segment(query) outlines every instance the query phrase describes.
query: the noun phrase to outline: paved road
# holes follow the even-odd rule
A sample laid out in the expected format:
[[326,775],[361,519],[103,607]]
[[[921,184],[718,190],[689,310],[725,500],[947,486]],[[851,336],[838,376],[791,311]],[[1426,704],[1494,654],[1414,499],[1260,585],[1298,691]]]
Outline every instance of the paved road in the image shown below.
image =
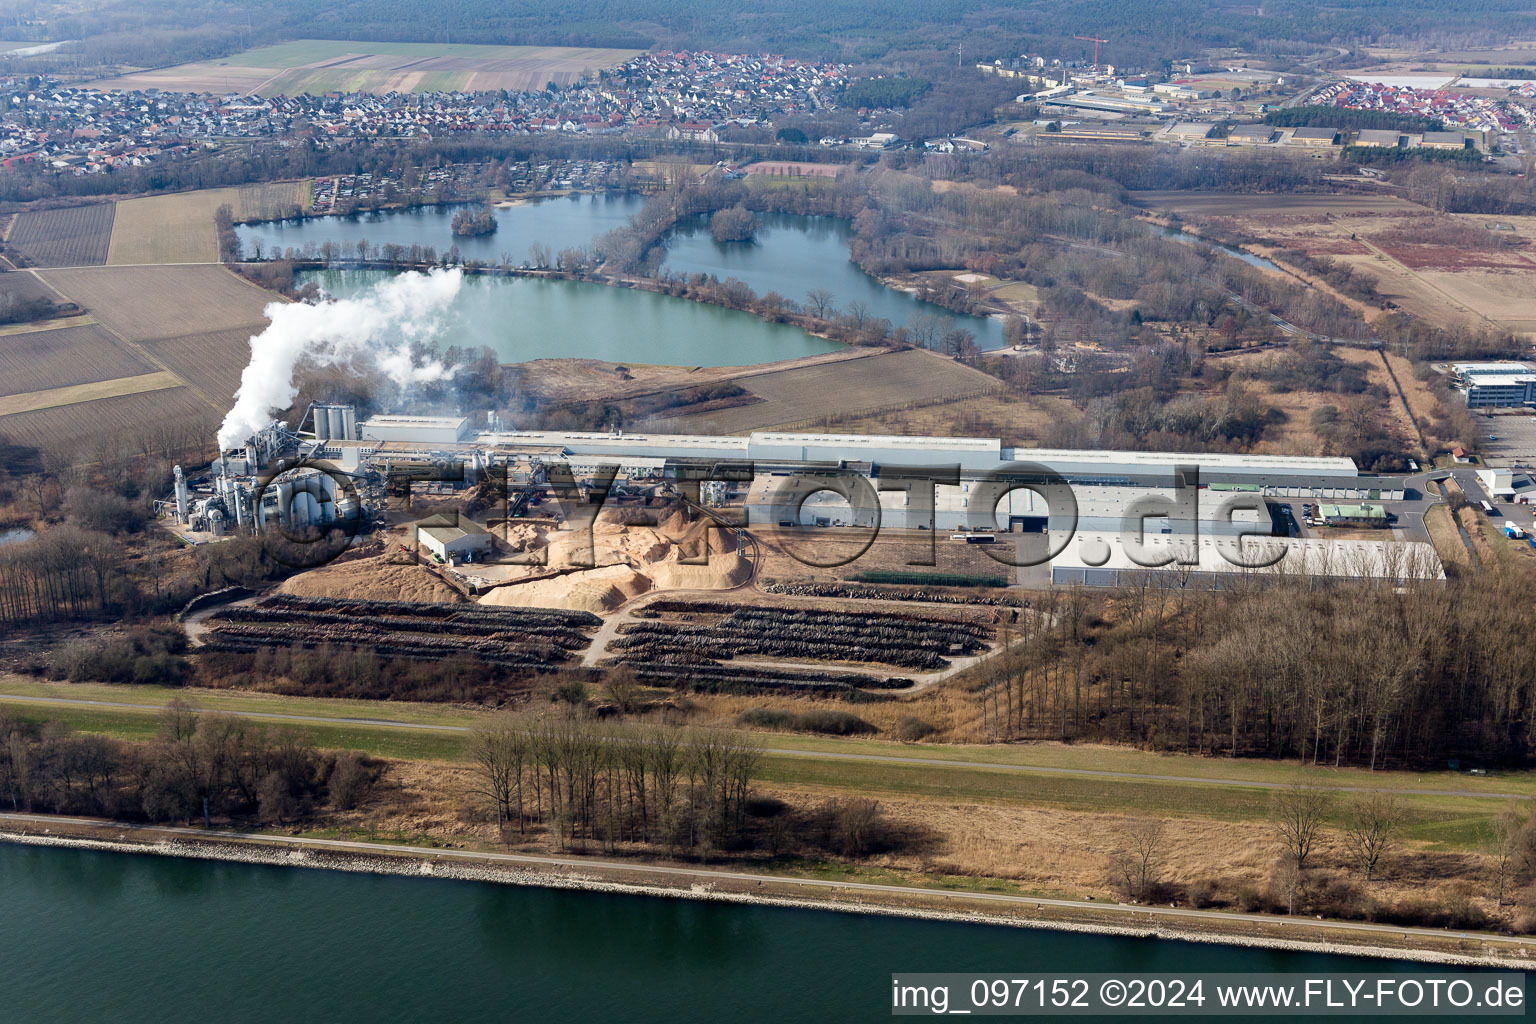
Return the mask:
[[1283,916],[1070,900],[845,881],[834,881],[702,868],[689,868],[596,859],[422,848],[404,845],[282,836],[170,826],[149,826],[98,819],[0,812],[0,821],[29,825],[85,825],[146,832],[170,838],[222,839],[276,846],[350,852],[405,854],[437,860],[443,859],[581,870],[595,870],[646,877],[662,876],[690,880],[725,879],[762,885],[770,884],[857,893],[912,894],[949,899],[975,900],[1014,906],[1122,913],[1129,922],[1172,924],[1180,920],[1279,925],[1296,924],[1311,928],[1441,939],[1462,937],[1524,949],[1533,941],[1525,937],[1310,919],[1299,922]]
[[[1286,789],[1291,783],[1045,766],[841,751],[817,751],[773,746],[771,742],[765,742],[762,749],[768,754],[819,760],[893,764],[974,770],[983,769],[1029,774],[1219,786],[1269,790]],[[333,717],[219,709],[201,709],[256,720],[284,721],[320,725],[357,725],[465,734],[471,731],[470,726],[419,723],[362,717]],[[1463,790],[1358,786],[1328,786],[1333,791],[1347,793],[1385,792],[1405,795],[1500,799],[1524,799],[1530,794]],[[163,705],[35,696],[16,696],[0,694],[0,704],[11,702],[137,710],[160,711]],[[1318,781],[1328,785],[1327,777]]]

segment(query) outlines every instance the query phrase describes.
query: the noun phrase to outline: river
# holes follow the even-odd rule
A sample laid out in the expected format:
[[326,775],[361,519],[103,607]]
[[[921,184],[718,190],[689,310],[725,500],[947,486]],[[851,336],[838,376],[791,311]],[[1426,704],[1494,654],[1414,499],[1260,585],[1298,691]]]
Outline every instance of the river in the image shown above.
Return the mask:
[[16,1021],[380,1021],[655,1022],[730,1021],[734,1024],[887,1020],[892,971],[1407,971],[1421,968],[1379,960],[793,909],[727,904],[0,844],[0,944],[6,965],[0,1016]]
[[[592,285],[495,277],[468,289],[455,313],[464,342],[490,345],[506,363],[550,356],[578,356],[626,362],[714,366],[768,362],[833,350],[837,345],[782,325],[767,324],[747,314],[721,310],[701,314],[697,302],[633,290],[609,290],[601,297]],[[922,313],[933,318],[943,330],[956,326],[969,330],[983,350],[1003,347],[1002,325],[998,319],[957,314],[881,284],[849,261],[850,224],[839,219],[778,214],[765,216],[756,242],[715,243],[702,217],[684,224],[667,236],[666,271],[736,277],[761,295],[773,291],[801,303],[813,289],[826,289],[838,307],[860,302],[872,316],[903,326]],[[586,195],[526,202],[494,210],[499,230],[488,236],[454,239],[450,223],[457,204],[383,211],[350,217],[328,216],[241,226],[238,231],[246,252],[298,249],[327,242],[434,246],[440,254],[456,243],[465,258],[523,263],[536,242],[556,255],[561,249],[584,246],[604,232],[623,225],[643,204],[643,197]],[[305,273],[332,294],[348,295],[381,278],[385,271]]]
[[1241,249],[1208,240],[1200,236],[1188,233],[1177,227],[1163,227],[1160,232],[1164,236],[1186,244],[1203,244],[1240,260],[1254,267],[1282,273],[1286,272],[1280,266],[1265,258]]

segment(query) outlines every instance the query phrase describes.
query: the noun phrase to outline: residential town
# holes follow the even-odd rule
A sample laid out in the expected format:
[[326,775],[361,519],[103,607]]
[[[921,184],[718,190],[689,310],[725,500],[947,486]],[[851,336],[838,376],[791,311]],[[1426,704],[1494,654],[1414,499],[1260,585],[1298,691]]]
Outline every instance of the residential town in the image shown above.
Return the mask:
[[[1369,82],[1347,79],[1331,84],[1318,92],[1308,101],[1315,105],[1416,115],[1438,119],[1449,128],[1488,132],[1490,136],[1527,130],[1536,125],[1536,110],[1501,96],[1452,91],[1446,88],[1426,89],[1407,85]],[[1536,82],[1527,81],[1509,91],[1526,99],[1536,97]]]
[[85,174],[147,163],[162,155],[251,139],[307,141],[320,145],[332,140],[436,139],[460,136],[511,136],[557,132],[579,134],[649,133],[712,143],[730,128],[772,128],[778,118],[835,108],[850,79],[849,65],[813,63],[776,55],[734,55],[703,52],[648,53],[579,85],[526,92],[342,94],[267,97],[155,91],[101,91],[33,77],[2,80],[4,113],[0,117],[0,165],[42,161],[61,171]]

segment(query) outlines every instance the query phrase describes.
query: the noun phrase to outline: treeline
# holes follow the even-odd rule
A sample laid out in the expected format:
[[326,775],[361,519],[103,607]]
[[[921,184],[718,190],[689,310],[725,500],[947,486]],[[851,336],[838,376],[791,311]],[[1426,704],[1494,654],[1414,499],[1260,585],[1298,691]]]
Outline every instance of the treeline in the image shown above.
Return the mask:
[[1446,128],[1442,119],[1390,111],[1352,109],[1343,107],[1316,105],[1301,105],[1293,107],[1271,110],[1264,117],[1264,123],[1284,127],[1317,127],[1347,130],[1383,129],[1410,132],[1440,131]]
[[537,719],[508,712],[475,731],[470,742],[478,793],[492,804],[499,829],[523,832],[531,825],[547,826],[562,846],[587,839],[611,847],[623,842],[659,844],[678,850],[716,850],[736,847],[743,835],[752,783],[761,770],[761,751],[749,737],[734,731],[687,728],[663,721],[618,724],[604,723],[572,713]]
[[[1023,192],[1061,189],[1059,174],[1071,171],[1088,177],[1078,179],[1091,189],[1093,178],[1128,190],[1210,190],[1236,192],[1304,192],[1331,188],[1324,177],[1329,171],[1324,161],[1298,161],[1291,156],[1261,151],[1213,154],[1210,150],[1152,150],[1127,146],[1001,146],[985,153],[955,153],[946,162],[957,177],[983,184],[1008,184]],[[898,154],[895,163],[920,159],[919,154]]]
[[1003,658],[979,693],[986,725],[998,738],[1113,739],[1163,749],[1234,756],[1297,757],[1328,764],[1429,766],[1456,757],[1476,763],[1524,764],[1536,753],[1536,644],[1525,620],[1535,594],[1529,581],[1517,573],[1435,581],[1409,551],[1387,544],[1393,581],[1289,576],[1283,568],[1228,574],[1220,592],[1196,587],[1176,568],[1149,572],[1117,590],[1108,607],[1095,592],[1059,588],[1038,596],[1019,645]]
[[[134,537],[84,529],[67,523],[41,528],[32,539],[0,546],[0,622],[11,626],[100,619],[133,619],[173,613],[197,594],[234,585],[248,585],[279,579],[292,572],[296,556],[285,556],[272,538],[237,537],[219,544],[201,546],[187,555],[179,573],[167,575],[165,557],[177,547],[170,539],[150,534]],[[170,682],[167,678],[141,681]]]
[[1419,147],[1403,149],[1372,146],[1359,146],[1352,145],[1343,147],[1341,155],[1348,162],[1365,165],[1400,165],[1414,162],[1447,163],[1458,163],[1468,165],[1480,165],[1484,160],[1483,153],[1473,148],[1448,150]]
[[0,707],[0,798],[14,810],[99,815],[128,820],[195,822],[230,817],[282,823],[301,819],[323,805],[340,810],[353,808],[366,796],[383,767],[357,752],[325,753],[289,733],[264,729],[232,716],[197,712],[175,701],[160,713],[156,739],[145,743],[124,742],[99,734],[76,734],[55,722],[39,724]]
[[844,91],[842,101],[846,106],[857,108],[863,107],[878,108],[904,108],[910,106],[913,100],[928,90],[931,84],[928,79],[912,77],[883,76],[871,78],[863,78],[852,81]]

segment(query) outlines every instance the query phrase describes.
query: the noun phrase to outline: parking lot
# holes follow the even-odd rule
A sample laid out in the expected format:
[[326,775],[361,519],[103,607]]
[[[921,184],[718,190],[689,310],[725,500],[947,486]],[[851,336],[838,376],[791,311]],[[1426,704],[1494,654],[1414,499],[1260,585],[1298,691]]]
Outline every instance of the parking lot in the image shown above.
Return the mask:
[[[1495,466],[1525,465],[1536,464],[1536,416],[1529,411],[1508,410],[1494,415],[1475,413],[1474,418],[1480,432],[1475,441],[1482,452],[1486,463]],[[1496,440],[1489,441],[1489,435],[1495,436]]]

